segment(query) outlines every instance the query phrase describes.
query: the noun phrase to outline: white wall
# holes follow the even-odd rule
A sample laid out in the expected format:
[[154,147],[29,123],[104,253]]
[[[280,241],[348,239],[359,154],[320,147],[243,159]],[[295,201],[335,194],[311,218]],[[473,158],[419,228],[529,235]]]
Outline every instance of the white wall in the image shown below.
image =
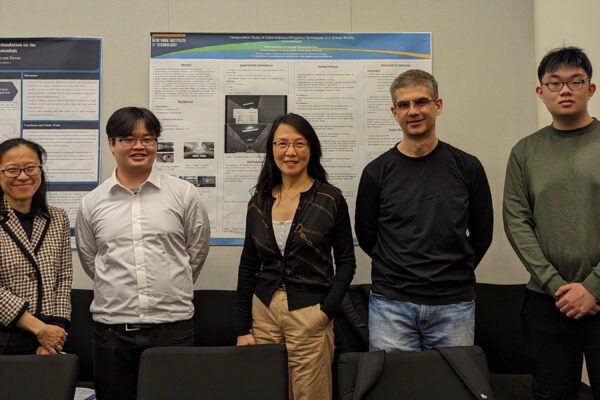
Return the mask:
[[[594,70],[593,81],[597,83],[600,72],[600,47],[597,42],[600,37],[600,25],[598,21],[600,17],[600,3],[596,0],[576,0],[569,2],[557,0],[534,0],[534,19],[535,57],[537,65],[547,51],[557,47],[573,45],[583,48],[590,59]],[[538,127],[542,127],[551,123],[551,118],[544,104],[538,100],[537,109]],[[600,118],[600,91],[590,102],[588,107],[591,115]]]
[[[485,167],[491,187],[495,211],[494,241],[477,272],[478,280],[498,283],[525,282],[527,274],[512,251],[504,235],[501,219],[501,204],[505,167],[510,149],[518,139],[532,132],[536,126],[534,25],[533,0],[455,0],[451,1],[425,0],[406,2],[395,0],[256,0],[249,2],[242,0],[54,0],[0,0],[0,37],[71,36],[90,36],[103,38],[102,109],[103,126],[113,110],[126,105],[148,106],[149,32],[433,32],[433,71],[440,84],[440,94],[446,104],[438,122],[438,133],[442,139],[477,156]],[[241,247],[213,247],[196,287],[234,289],[236,284],[237,268]],[[357,247],[358,269],[355,282],[370,282],[370,260]],[[103,135],[101,180],[107,179],[115,165]],[[74,288],[91,288],[91,281],[83,274],[75,253],[74,258]],[[579,15],[564,21],[585,29],[576,20],[589,15]],[[561,20],[562,15],[555,11],[552,18]]]

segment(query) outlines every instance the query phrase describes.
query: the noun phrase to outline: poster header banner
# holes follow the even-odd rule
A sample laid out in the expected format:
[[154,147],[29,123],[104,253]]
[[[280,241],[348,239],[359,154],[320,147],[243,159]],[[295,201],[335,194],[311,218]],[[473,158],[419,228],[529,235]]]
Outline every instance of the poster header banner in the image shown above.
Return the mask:
[[0,38],[0,71],[20,71],[24,70],[35,71],[100,71],[101,43],[100,38]]
[[353,33],[267,34],[242,34],[151,33],[151,57],[166,59],[211,59],[280,60],[285,59],[328,60],[365,60],[372,59],[383,60],[387,59],[394,60],[404,59],[410,60],[431,58],[431,33]]

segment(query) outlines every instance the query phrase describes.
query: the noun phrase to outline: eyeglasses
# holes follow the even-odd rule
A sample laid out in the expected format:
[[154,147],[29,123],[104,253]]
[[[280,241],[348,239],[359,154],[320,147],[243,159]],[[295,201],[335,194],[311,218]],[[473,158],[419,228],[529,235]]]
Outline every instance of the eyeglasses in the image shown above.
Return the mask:
[[428,104],[437,100],[437,98],[428,99],[423,97],[424,98],[419,98],[415,100],[409,101],[400,101],[396,103],[395,108],[401,111],[406,111],[410,109],[411,105],[413,105],[415,109],[420,109],[424,107]]
[[556,81],[544,83],[541,84],[547,87],[549,91],[553,92],[557,92],[562,90],[565,85],[572,90],[581,90],[586,81],[591,83],[591,78],[580,80],[575,80],[564,82]]
[[287,150],[291,146],[297,151],[301,151],[307,148],[309,144],[307,143],[309,142],[300,141],[294,142],[290,142],[283,140],[279,141],[273,142],[273,144],[277,150],[283,151]]
[[28,176],[35,176],[40,174],[42,169],[41,165],[37,166],[30,166],[22,168],[15,167],[11,167],[3,169],[0,169],[4,176],[8,178],[15,178],[19,176],[23,171]]
[[143,146],[148,147],[154,146],[157,142],[158,139],[155,137],[146,137],[139,139],[138,139],[131,137],[121,138],[123,137],[119,137],[112,139],[119,142],[120,142],[123,147],[128,148],[133,147],[138,140]]

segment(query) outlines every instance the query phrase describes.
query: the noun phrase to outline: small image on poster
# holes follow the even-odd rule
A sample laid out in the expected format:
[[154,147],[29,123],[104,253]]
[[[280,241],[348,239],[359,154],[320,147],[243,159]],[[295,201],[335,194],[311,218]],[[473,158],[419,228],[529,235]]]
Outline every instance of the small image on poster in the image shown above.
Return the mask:
[[226,114],[225,133],[226,153],[266,153],[266,139],[273,121],[278,115],[285,114],[287,109],[287,96],[281,95],[226,95]]

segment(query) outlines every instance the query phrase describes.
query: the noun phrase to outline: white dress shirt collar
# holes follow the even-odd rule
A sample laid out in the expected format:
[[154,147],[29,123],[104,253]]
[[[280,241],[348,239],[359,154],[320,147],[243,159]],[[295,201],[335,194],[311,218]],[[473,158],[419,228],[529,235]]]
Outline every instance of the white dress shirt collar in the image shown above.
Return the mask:
[[[145,184],[151,184],[160,190],[161,186],[161,174],[152,169],[150,174],[145,182],[142,183],[139,187],[140,191]],[[115,190],[115,187],[120,187],[125,189],[131,192],[131,189],[124,186],[118,179],[116,173],[118,168],[114,168],[112,175],[106,180],[109,186],[109,191]]]

